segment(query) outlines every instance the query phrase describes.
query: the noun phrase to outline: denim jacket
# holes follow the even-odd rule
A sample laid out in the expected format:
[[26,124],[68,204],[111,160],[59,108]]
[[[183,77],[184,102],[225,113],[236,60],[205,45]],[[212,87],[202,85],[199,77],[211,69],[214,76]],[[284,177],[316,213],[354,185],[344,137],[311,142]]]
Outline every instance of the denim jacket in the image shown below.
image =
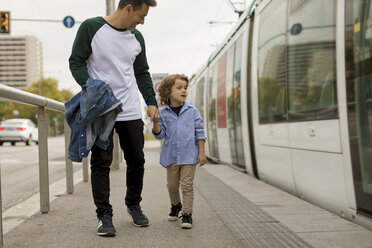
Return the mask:
[[113,128],[118,113],[122,111],[121,107],[122,103],[115,97],[109,85],[102,81],[88,78],[86,84],[82,86],[82,91],[65,103],[66,110],[65,115],[67,122],[71,129],[71,135],[68,152],[69,152],[69,160],[76,162],[81,162],[83,157],[87,157],[94,144],[105,150],[109,144],[109,135]]

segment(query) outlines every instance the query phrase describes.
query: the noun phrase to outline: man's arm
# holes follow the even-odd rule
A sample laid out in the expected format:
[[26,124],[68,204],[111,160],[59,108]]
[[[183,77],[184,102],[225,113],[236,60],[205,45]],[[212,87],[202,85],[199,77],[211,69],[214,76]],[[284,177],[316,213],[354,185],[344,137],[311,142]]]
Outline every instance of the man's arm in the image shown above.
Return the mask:
[[144,38],[139,31],[135,29],[133,32],[136,38],[141,46],[141,51],[139,55],[138,54],[134,63],[134,71],[138,87],[145,101],[148,106],[147,111],[148,116],[149,116],[152,122],[160,119],[157,102],[155,96],[156,95],[153,87],[153,83],[149,71],[149,67],[147,62],[145,46]]
[[73,44],[72,51],[71,55],[69,59],[69,67],[72,74],[77,83],[81,85],[84,85],[89,77],[86,61],[92,53],[91,42],[94,36],[97,31],[103,24],[102,20],[98,18],[92,18],[83,22],[80,26],[77,33]]
[[141,46],[141,52],[137,56],[134,63],[134,71],[138,87],[145,101],[148,106],[158,106],[157,103],[155,96],[156,95],[153,86],[152,80],[149,71],[149,67],[147,62],[145,46],[144,38],[143,37],[139,31],[135,29],[133,32],[136,38],[140,44]]

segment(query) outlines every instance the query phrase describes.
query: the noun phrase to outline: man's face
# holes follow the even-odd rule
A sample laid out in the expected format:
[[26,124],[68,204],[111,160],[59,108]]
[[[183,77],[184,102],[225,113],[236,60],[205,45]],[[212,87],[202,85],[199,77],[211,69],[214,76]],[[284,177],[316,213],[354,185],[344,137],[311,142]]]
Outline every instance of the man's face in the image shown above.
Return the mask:
[[138,24],[144,24],[145,18],[146,17],[149,10],[149,7],[146,3],[142,4],[141,8],[134,11],[133,12],[133,7],[129,14],[129,18],[128,29],[131,30],[135,29]]

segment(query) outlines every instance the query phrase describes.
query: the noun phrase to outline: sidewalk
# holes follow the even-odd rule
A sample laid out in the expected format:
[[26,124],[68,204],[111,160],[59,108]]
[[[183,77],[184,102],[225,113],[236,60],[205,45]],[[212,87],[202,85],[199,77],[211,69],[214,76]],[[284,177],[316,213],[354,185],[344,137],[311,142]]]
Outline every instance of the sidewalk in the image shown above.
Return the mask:
[[159,247],[163,248],[178,247],[274,247],[345,247],[372,248],[372,232],[264,183],[224,165],[209,164],[201,168],[197,168],[195,183],[194,228],[190,230],[180,229],[180,222],[172,222],[166,221],[170,206],[166,186],[166,171],[158,164],[160,147],[157,142],[146,142],[146,163],[142,207],[150,222],[150,227],[138,228],[133,225],[124,205],[125,185],[125,167],[111,173],[111,201],[114,211],[113,221],[118,234],[113,238],[97,237],[96,226],[95,208],[92,200],[90,183],[78,183],[73,195],[63,195],[52,202],[50,214],[37,213],[23,223],[4,235],[4,247],[150,247]]
[[118,234],[112,238],[100,237],[96,235],[97,220],[95,214],[95,208],[92,200],[90,183],[81,183],[75,186],[74,194],[60,197],[51,203],[51,211],[47,214],[36,214],[14,229],[4,235],[4,247],[67,247],[71,248],[76,247],[178,247],[241,247],[240,243],[218,217],[199,192],[195,189],[194,222],[194,228],[190,230],[180,229],[180,222],[169,222],[167,218],[170,207],[166,185],[166,171],[158,164],[159,154],[159,146],[146,149],[146,163],[142,207],[150,222],[150,226],[145,228],[138,228],[133,225],[124,205],[125,188],[125,168],[111,172],[111,201],[114,211],[113,221]]

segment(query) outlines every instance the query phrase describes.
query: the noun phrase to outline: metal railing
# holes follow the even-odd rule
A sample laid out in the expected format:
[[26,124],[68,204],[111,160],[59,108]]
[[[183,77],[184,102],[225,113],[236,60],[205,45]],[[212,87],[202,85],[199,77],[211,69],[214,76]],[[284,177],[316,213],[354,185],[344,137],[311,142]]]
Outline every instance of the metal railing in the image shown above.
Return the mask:
[[[41,213],[48,213],[50,209],[49,188],[49,176],[48,153],[48,144],[47,140],[48,134],[47,120],[45,110],[46,109],[65,113],[65,107],[63,103],[44,97],[14,88],[0,84],[0,100],[6,100],[34,106],[38,107],[38,138],[39,160],[39,178],[40,200],[40,209]],[[73,176],[73,167],[72,163],[68,158],[68,146],[70,139],[70,129],[65,119],[64,127],[65,139],[65,151],[66,173],[66,190],[68,194],[72,194],[74,189]],[[88,166],[87,159],[83,158],[83,181],[88,182]],[[1,213],[0,218],[1,238],[0,236],[1,246],[3,243],[2,220],[2,210]],[[0,206],[2,206],[1,197],[0,199]],[[1,184],[0,186],[0,194],[1,192]]]

